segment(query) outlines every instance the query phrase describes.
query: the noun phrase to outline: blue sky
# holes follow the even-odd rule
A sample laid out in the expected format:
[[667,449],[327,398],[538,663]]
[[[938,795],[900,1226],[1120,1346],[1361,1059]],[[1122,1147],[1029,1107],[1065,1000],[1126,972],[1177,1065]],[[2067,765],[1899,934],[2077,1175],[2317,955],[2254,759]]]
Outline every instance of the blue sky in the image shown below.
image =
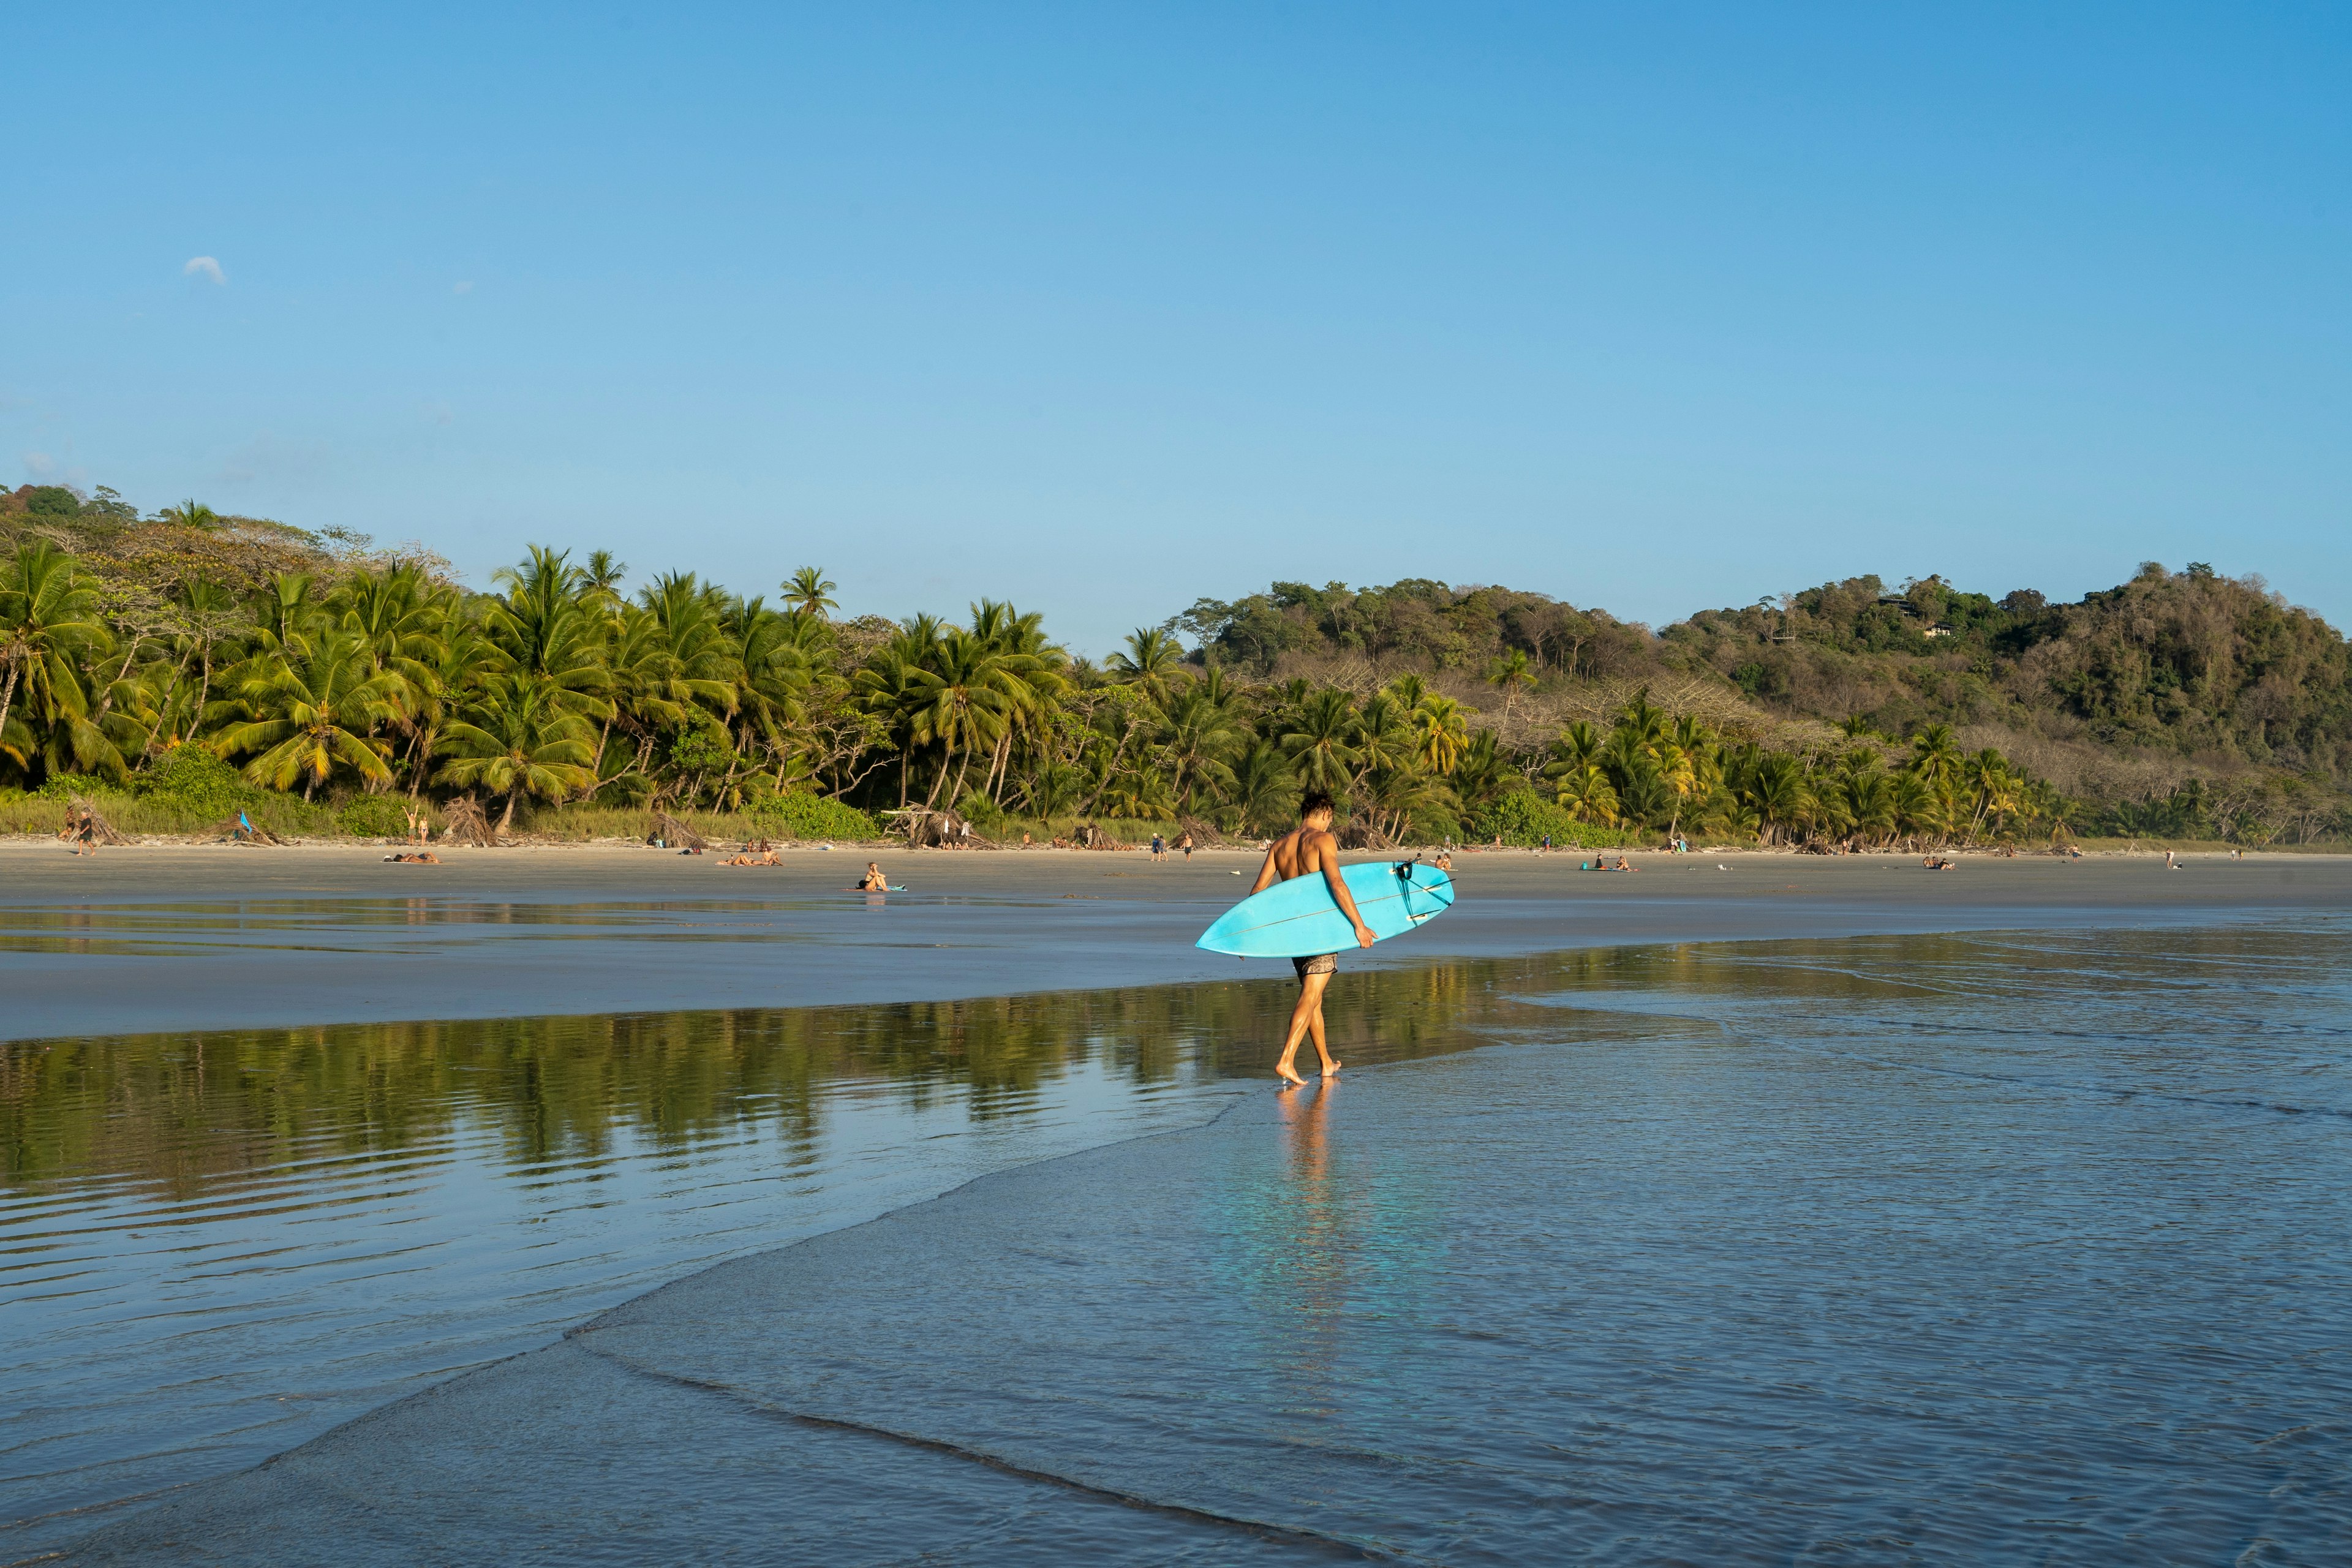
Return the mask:
[[10,71],[9,244],[0,255],[0,479],[110,484],[146,509],[176,500],[426,542],[479,583],[533,540],[614,548],[636,571],[692,568],[751,592],[816,563],[852,611],[952,611],[984,594],[1039,609],[1073,647],[1099,654],[1131,626],[1281,578],[1504,582],[1654,622],[1864,571],[2078,596],[2152,559],[2263,574],[2291,598],[2352,625],[2352,11],[2329,8],[1342,5],[445,8],[15,7],[0,32]]

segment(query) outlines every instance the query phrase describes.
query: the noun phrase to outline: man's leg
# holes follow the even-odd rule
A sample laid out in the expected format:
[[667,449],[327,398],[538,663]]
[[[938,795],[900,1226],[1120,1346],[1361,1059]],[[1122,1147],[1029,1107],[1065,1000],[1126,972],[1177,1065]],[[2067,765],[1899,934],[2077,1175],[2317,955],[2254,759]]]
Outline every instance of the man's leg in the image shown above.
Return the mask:
[[1313,1029],[1318,1052],[1328,1059],[1321,1038],[1320,1002],[1330,977],[1329,972],[1307,973],[1301,976],[1301,991],[1291,1017],[1285,1045],[1276,1067],[1277,1076],[1290,1083],[1303,1083],[1305,1079],[1295,1070],[1294,1058],[1300,1044]]
[[1343,1065],[1328,1051],[1325,1023],[1321,1005],[1324,995],[1332,975],[1326,973],[1310,977],[1313,998],[1313,1009],[1309,1022],[1310,1037],[1318,1056],[1321,1072],[1326,1076],[1335,1075]]

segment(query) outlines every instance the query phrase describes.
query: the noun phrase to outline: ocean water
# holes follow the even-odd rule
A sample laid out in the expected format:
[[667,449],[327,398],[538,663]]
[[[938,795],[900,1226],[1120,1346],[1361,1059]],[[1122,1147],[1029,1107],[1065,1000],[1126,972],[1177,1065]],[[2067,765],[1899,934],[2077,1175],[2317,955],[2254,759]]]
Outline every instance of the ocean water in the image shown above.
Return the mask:
[[1348,977],[1334,994],[1348,1074],[1297,1094],[1232,1091],[1284,986],[1170,988],[1160,1069],[1101,1071],[1102,1047],[1062,1045],[1064,1070],[1165,1110],[1119,1142],[1009,1165],[877,1218],[731,1258],[604,1311],[547,1347],[402,1401],[254,1470],[181,1490],[76,1542],[72,1560],[986,1562],[1388,1559],[1450,1563],[2333,1563],[2352,1531],[2352,1009],[2344,922],[2311,918],[2202,930],[1919,936],[1614,949]]

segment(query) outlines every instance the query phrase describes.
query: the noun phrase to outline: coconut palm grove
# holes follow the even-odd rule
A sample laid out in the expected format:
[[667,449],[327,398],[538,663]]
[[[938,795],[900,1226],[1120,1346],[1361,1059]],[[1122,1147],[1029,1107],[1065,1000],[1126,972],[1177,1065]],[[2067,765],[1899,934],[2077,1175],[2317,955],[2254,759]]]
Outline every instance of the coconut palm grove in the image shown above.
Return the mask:
[[844,616],[819,566],[759,593],[662,572],[626,590],[631,567],[602,551],[541,546],[476,590],[430,550],[216,512],[194,500],[145,516],[112,491],[29,485],[0,500],[0,826],[50,831],[63,802],[89,802],[129,830],[203,833],[238,820],[279,835],[398,835],[412,811],[482,822],[491,835],[642,836],[653,812],[748,838],[868,838],[946,812],[992,841],[1265,835],[1287,824],[1304,786],[1334,793],[1354,843],[1621,846],[1672,838],[1832,849],[1999,843],[2045,848],[2084,836],[2304,844],[2344,835],[2352,713],[2344,637],[2252,580],[2147,563],[2119,587],[2064,605],[2023,589],[1993,599],[1928,577],[1891,585],[1867,575],[1652,629],[1535,592],[1414,579],[1375,589],[1282,583],[1233,603],[1204,598],[1097,661],[1059,646],[1038,615],[985,598],[959,616]]

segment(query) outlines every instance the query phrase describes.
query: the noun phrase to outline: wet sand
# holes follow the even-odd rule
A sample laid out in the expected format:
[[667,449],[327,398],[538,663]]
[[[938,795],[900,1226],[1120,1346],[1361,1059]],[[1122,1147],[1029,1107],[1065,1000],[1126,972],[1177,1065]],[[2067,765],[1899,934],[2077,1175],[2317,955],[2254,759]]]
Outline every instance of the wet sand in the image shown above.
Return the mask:
[[[1221,850],[1155,866],[1140,852],[878,852],[887,872],[911,890],[880,899],[845,890],[874,851],[789,851],[779,868],[726,868],[717,859],[624,846],[447,851],[443,866],[386,865],[382,847],[132,847],[79,859],[48,840],[0,841],[0,1038],[285,1026],[940,999],[1264,975],[1278,969],[1198,952],[1193,938],[1245,889],[1256,854]],[[1968,856],[1950,872],[1927,872],[1910,856],[1826,858],[1758,853],[1634,857],[1636,874],[1580,872],[1580,855],[1499,852],[1458,858],[1459,904],[1441,923],[1343,963],[1368,966],[1616,944],[1978,930],[2164,925],[2342,909],[2352,903],[2352,856],[2200,857],[2169,872],[2158,856],[2009,859]]]

